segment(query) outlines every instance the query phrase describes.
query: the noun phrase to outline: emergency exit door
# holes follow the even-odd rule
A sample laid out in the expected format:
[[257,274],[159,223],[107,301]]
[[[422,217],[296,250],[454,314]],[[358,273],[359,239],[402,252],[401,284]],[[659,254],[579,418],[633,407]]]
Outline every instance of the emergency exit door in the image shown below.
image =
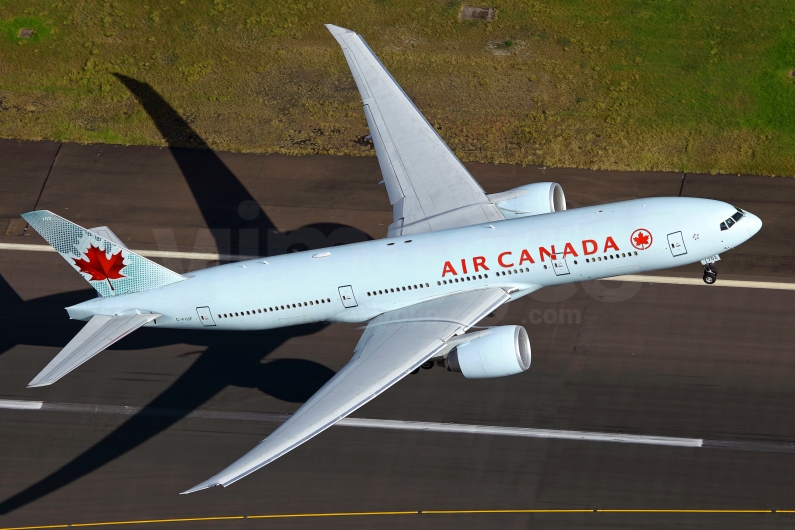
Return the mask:
[[353,293],[352,286],[343,286],[339,287],[339,293],[344,307],[348,308],[357,307],[357,303]]
[[212,317],[209,306],[205,306],[196,308],[197,314],[202,325],[206,327],[210,326],[214,326],[216,325]]
[[669,247],[671,252],[674,257],[688,253],[683,240],[682,231],[672,233],[667,236]]

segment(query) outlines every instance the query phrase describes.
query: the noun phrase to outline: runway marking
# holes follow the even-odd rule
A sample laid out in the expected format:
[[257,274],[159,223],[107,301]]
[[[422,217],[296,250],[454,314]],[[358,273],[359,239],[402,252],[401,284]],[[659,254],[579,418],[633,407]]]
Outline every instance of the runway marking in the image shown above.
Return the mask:
[[[211,253],[205,253],[150,250],[131,250],[139,255],[149,258],[175,258],[214,261],[237,261],[255,259],[257,256],[247,256]],[[625,275],[602,279],[608,281],[625,281],[643,283],[707,286],[701,279],[695,278],[640,275]],[[722,279],[709,286],[782,290],[795,290],[795,283],[734,280]],[[10,243],[0,243],[0,250],[34,251],[45,252],[56,252],[50,245]]]
[[28,530],[43,529],[66,528],[71,525],[65,524],[55,525],[33,526],[16,527],[10,528],[4,528],[0,529],[1,530]]
[[[550,439],[572,441],[615,443],[706,449],[722,449],[755,452],[774,452],[795,454],[795,442],[745,441],[641,435],[632,434],[482,425],[359,418],[346,418],[337,423],[338,426],[346,427],[477,435],[505,436],[540,439]],[[289,418],[290,414],[200,410],[191,411],[176,409],[89,404],[64,403],[1,399],[0,409],[102,414],[127,416],[134,415],[188,419],[243,421],[266,423],[282,423]]]
[[319,513],[289,514],[257,515],[246,516],[249,519],[267,519],[290,518],[315,517],[330,517],[353,516],[384,515],[417,515],[421,513],[420,511],[383,511],[379,512],[341,512]]
[[0,530],[34,530],[76,527],[93,527],[123,525],[160,524],[187,522],[200,522],[253,519],[274,519],[375,516],[396,515],[466,515],[489,514],[551,514],[555,515],[578,514],[733,514],[795,514],[795,510],[743,509],[491,509],[483,510],[432,510],[396,511],[340,512],[250,515],[188,518],[158,519],[97,522],[34,526],[12,527],[0,528]]
[[[665,446],[698,448],[704,446],[704,440],[695,438],[686,438],[629,434],[498,426],[359,418],[346,418],[336,424],[340,426],[346,427],[479,435],[506,436],[529,438],[595,442],[605,442]],[[278,423],[286,421],[290,415],[282,414],[212,411],[199,410],[189,411],[174,409],[149,409],[140,407],[62,403],[47,403],[17,400],[0,400],[0,409],[41,410],[55,412],[96,413],[118,415],[131,415],[138,414],[155,416],[180,417],[191,419],[213,419]]]
[[397,430],[426,431],[449,433],[505,436],[583,441],[606,442],[685,447],[700,447],[704,444],[702,439],[624,434],[562,430],[496,426],[425,422],[394,420],[382,420],[359,418],[346,418],[337,424],[343,426]]
[[711,285],[707,285],[700,279],[696,278],[674,277],[643,275],[626,275],[609,278],[605,278],[606,281],[624,281],[644,283],[687,285],[710,287],[717,286],[724,287],[747,288],[780,290],[795,290],[795,283],[769,282],[734,280],[722,279]]
[[38,410],[42,408],[44,402],[38,401],[8,400],[0,399],[0,409],[34,410]]
[[208,521],[215,521],[232,520],[245,519],[247,516],[219,516],[215,517],[182,518],[168,519],[135,520],[129,521],[117,521],[86,523],[72,523],[70,527],[86,527],[99,526],[122,525],[144,524],[165,523],[187,522]]
[[[148,258],[175,258],[216,261],[234,261],[254,259],[258,256],[247,256],[212,253],[182,252],[176,251],[141,250],[132,250],[132,252]],[[55,249],[48,245],[9,243],[0,243],[0,250],[34,251],[35,252],[55,252]]]

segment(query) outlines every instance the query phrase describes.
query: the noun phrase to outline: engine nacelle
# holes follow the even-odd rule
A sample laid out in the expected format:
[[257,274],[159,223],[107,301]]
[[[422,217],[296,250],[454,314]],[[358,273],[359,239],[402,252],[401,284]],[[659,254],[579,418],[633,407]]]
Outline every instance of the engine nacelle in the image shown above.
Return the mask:
[[497,206],[508,219],[556,212],[566,210],[565,196],[562,188],[559,184],[552,182],[543,182],[521,186],[505,192],[489,195],[489,199]]
[[523,372],[530,367],[531,359],[531,348],[526,330],[520,326],[502,326],[491,328],[490,333],[484,335],[481,331],[479,337],[467,342],[461,343],[448,354],[445,364],[449,371],[461,372],[466,378],[473,379],[502,377]]

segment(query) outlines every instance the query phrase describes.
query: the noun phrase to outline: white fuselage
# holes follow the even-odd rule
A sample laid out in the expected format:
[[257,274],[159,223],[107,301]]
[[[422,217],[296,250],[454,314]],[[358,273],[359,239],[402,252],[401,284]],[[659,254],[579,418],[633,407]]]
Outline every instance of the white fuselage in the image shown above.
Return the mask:
[[[508,290],[514,299],[547,286],[668,268],[693,263],[721,253],[743,243],[761,228],[761,220],[749,213],[729,230],[720,230],[720,223],[738,211],[731,205],[713,200],[689,198],[649,198],[582,208],[455,229],[385,239],[227,264],[189,273],[189,279],[154,290],[108,298],[96,298],[67,309],[71,317],[86,320],[95,314],[112,315],[136,310],[162,314],[150,327],[232,330],[259,330],[320,321],[364,322],[384,312],[456,292],[496,286]],[[641,244],[633,244],[633,234],[641,233]]]

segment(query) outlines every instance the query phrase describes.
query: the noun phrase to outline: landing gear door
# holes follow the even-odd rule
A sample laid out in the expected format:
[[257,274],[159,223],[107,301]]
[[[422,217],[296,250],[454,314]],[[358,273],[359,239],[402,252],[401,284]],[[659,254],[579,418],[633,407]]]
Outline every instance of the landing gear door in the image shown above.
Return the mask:
[[202,307],[197,307],[196,309],[198,317],[203,326],[207,327],[216,326],[211,314],[210,309],[207,305]]
[[348,308],[357,307],[357,302],[353,293],[352,286],[343,286],[339,287],[339,293],[344,307]]
[[552,266],[553,270],[557,276],[561,276],[570,274],[570,272],[565,258],[562,253],[557,253],[552,261]]
[[671,252],[674,257],[682,255],[687,254],[687,251],[683,240],[682,231],[672,233],[667,236],[669,247]]

